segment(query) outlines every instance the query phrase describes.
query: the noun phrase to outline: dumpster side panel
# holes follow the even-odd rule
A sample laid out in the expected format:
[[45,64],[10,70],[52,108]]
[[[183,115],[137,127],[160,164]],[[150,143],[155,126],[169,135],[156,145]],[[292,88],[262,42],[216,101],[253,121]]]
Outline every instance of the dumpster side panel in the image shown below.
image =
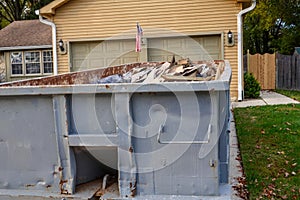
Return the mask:
[[24,96],[20,97],[14,96],[9,97],[2,97],[0,100],[0,125],[1,129],[0,144],[0,156],[1,160],[0,165],[0,189],[37,189],[60,192],[58,185],[59,176],[56,171],[59,165],[58,158],[57,144],[54,123],[53,105],[51,96]]
[[[137,160],[138,172],[138,194],[150,194],[163,195],[173,194],[176,195],[217,195],[219,182],[218,177],[218,147],[217,138],[219,134],[217,118],[213,118],[213,103],[209,91],[201,92],[171,92],[165,93],[136,93],[132,95],[132,117],[134,122],[133,141]],[[208,128],[213,125],[213,131],[216,137],[210,141],[216,144],[200,144],[201,142],[205,143],[208,139]],[[157,139],[158,135],[162,131],[160,139],[167,144],[160,144]],[[200,150],[204,155],[199,156]],[[160,130],[162,126],[164,130]]]

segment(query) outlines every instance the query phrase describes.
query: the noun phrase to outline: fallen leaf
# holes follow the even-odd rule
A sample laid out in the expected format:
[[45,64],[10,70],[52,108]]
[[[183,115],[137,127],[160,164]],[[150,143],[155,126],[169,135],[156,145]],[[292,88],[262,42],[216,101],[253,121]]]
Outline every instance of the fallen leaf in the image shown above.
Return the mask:
[[285,164],[288,165],[289,161],[288,162],[286,159]]
[[261,149],[261,146],[260,145],[256,145],[256,149]]
[[287,131],[291,131],[291,129],[287,128],[286,129]]
[[291,189],[291,190],[293,193],[296,192],[294,188]]
[[285,153],[284,151],[278,151],[277,154],[282,155],[286,154]]
[[296,175],[296,172],[295,173],[294,171],[290,173],[294,176]]
[[273,164],[268,164],[267,166],[269,169],[272,165]]
[[261,134],[265,134],[265,132],[262,128],[261,130]]
[[288,122],[284,123],[289,126],[292,124]]
[[284,174],[284,178],[285,176],[287,178],[289,175],[288,171],[287,173],[286,171]]
[[281,199],[286,200],[284,199],[288,199],[287,195],[283,195],[285,196],[281,196]]
[[293,162],[292,167],[295,167],[297,164],[298,163],[294,163]]

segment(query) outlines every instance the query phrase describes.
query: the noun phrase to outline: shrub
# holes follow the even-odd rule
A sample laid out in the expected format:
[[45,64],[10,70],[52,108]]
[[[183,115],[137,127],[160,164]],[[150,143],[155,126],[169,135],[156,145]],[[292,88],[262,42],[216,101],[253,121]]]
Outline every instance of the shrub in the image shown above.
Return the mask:
[[244,94],[245,98],[258,98],[260,94],[261,87],[259,83],[251,73],[245,73],[244,76]]

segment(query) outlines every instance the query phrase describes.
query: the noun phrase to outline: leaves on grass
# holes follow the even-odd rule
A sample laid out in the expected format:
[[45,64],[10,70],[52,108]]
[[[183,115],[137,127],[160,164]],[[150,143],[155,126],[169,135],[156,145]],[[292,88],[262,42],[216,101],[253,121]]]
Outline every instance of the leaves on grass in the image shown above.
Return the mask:
[[234,191],[237,191],[239,197],[243,199],[249,199],[249,193],[247,189],[246,179],[243,175],[243,177],[238,177],[235,179],[239,182],[237,184],[232,187],[236,190]]
[[[256,108],[235,110],[236,128],[243,160],[246,159],[243,165],[248,183],[247,189],[249,192],[249,199],[292,199],[300,199],[300,191],[299,187],[300,169],[299,165],[300,161],[299,157],[300,133],[300,105],[286,105],[282,106],[269,106]],[[248,119],[256,119],[254,123]],[[296,191],[294,193],[291,188]]]
[[289,122],[285,122],[286,125],[290,126],[293,125]]

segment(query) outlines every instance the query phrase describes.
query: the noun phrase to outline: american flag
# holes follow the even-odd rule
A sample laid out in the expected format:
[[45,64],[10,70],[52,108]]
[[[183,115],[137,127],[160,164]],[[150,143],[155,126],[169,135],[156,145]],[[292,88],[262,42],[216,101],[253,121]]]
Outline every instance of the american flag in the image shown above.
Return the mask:
[[136,52],[141,52],[141,46],[143,31],[140,25],[138,24],[140,23],[137,23],[137,27],[136,38]]

